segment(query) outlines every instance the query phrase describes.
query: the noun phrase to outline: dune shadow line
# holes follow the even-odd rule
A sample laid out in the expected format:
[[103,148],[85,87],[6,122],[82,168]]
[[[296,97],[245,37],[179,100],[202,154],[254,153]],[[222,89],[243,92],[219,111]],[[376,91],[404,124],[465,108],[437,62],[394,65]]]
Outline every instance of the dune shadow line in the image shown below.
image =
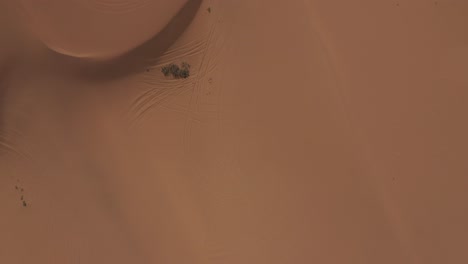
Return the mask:
[[176,41],[186,30],[193,20],[201,5],[202,0],[189,0],[160,32],[149,40],[137,47],[118,57],[104,61],[95,61],[87,59],[73,58],[55,52],[55,56],[58,56],[60,61],[68,66],[78,67],[77,71],[78,77],[96,81],[104,81],[124,77],[131,74],[143,71],[154,64]]

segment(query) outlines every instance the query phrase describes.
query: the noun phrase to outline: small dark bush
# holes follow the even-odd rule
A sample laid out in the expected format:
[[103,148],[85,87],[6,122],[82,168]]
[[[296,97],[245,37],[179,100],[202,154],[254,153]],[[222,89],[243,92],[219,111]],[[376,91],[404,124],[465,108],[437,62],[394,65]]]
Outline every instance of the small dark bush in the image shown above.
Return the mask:
[[170,67],[170,71],[174,76],[178,76],[180,69],[178,65],[172,64]]
[[182,78],[187,78],[191,75],[190,74],[188,69],[181,69],[179,72],[179,77]]
[[175,78],[177,79],[180,78],[188,78],[190,75],[190,66],[188,63],[184,62],[183,61],[180,68],[178,65],[172,63],[162,67],[161,72],[167,77],[171,75]]
[[163,66],[161,72],[162,70],[162,72],[166,77],[170,75],[171,73],[171,68],[172,64],[165,66]]

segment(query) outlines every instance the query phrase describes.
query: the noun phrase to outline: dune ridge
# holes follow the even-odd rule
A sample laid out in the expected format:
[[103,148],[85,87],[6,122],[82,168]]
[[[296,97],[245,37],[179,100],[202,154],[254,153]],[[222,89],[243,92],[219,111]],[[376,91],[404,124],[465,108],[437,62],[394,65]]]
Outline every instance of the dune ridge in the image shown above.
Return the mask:
[[[461,0],[413,1],[335,0],[274,1],[157,0],[24,0],[0,2],[0,32],[4,38],[0,46],[0,263],[88,263],[204,263],[325,263],[402,263],[415,264],[466,263],[468,238],[467,177],[468,127],[464,121],[468,102],[468,32],[468,2]],[[191,65],[188,78],[165,76],[164,65]]]

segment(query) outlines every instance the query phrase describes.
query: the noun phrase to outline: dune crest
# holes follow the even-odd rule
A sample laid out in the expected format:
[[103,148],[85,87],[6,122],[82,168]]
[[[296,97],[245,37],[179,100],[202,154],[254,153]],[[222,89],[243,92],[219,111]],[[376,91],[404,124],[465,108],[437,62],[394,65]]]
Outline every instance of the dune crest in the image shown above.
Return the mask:
[[98,58],[113,57],[124,53],[143,43],[161,31],[175,14],[180,10],[187,0],[159,0],[155,1],[143,0],[87,0],[83,1],[71,0],[49,0],[45,1],[21,0],[20,4],[31,28],[47,47],[59,53],[73,57]]
[[[210,0],[21,0],[21,7],[34,34],[4,8],[20,0],[0,0],[0,202],[0,264],[126,264],[130,263],[147,264],[296,264],[309,263],[332,264],[415,264],[468,263],[468,208],[466,204],[468,181],[468,124],[465,120],[468,112],[468,0],[409,1],[339,0],[264,1]],[[44,47],[35,34],[52,49],[71,56],[63,56]]]

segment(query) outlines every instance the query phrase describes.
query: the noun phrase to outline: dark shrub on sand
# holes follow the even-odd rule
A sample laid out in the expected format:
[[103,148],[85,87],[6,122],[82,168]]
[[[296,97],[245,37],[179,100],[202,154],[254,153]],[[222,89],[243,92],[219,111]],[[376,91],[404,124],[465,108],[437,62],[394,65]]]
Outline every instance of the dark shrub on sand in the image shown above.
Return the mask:
[[190,75],[190,66],[188,63],[184,62],[183,61],[180,68],[178,65],[172,63],[162,67],[161,72],[167,77],[171,75],[175,78],[177,79],[182,78],[188,78]]

